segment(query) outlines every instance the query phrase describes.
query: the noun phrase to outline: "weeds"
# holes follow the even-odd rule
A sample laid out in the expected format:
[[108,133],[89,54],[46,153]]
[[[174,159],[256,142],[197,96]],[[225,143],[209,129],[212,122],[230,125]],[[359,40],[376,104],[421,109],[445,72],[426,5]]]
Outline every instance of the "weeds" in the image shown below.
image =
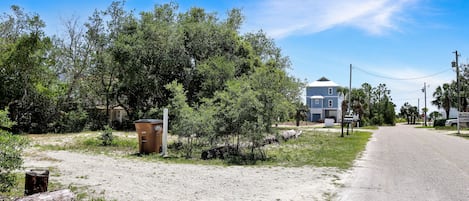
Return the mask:
[[104,146],[109,146],[113,144],[114,137],[112,132],[112,128],[108,126],[105,126],[105,128],[97,139],[101,141],[101,145]]

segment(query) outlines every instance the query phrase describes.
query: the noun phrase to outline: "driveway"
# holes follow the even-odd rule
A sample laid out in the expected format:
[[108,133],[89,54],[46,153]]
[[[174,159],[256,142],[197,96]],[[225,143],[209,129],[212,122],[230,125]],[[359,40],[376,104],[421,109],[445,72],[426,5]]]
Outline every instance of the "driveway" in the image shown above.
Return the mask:
[[357,161],[349,177],[345,182],[345,189],[339,194],[338,199],[346,201],[353,200],[359,201],[366,200],[398,200],[402,201],[409,200],[462,200],[469,200],[469,140],[451,135],[444,132],[418,128],[408,125],[400,125],[393,127],[383,127],[374,133],[363,156]]

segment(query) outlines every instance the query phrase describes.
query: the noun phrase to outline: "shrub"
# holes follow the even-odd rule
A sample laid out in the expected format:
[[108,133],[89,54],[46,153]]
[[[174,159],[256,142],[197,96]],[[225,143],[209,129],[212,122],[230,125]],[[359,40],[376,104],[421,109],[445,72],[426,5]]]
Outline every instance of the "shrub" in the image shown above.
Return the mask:
[[68,111],[70,112],[62,112],[60,113],[61,115],[57,123],[56,133],[57,132],[61,133],[74,132],[81,132],[84,128],[85,127],[88,116],[87,112],[80,108],[77,108],[79,109]]
[[100,136],[97,138],[101,141],[101,145],[105,146],[109,146],[112,145],[114,138],[113,134],[112,133],[112,128],[105,126],[105,130],[102,131],[101,136]]
[[14,185],[16,181],[16,176],[12,172],[17,169],[20,168],[23,162],[21,155],[24,148],[27,144],[27,140],[20,136],[11,134],[11,133],[1,129],[4,128],[11,128],[15,123],[8,118],[8,114],[7,110],[0,110],[0,192],[8,192]]
[[446,119],[435,119],[433,125],[435,127],[444,127],[445,125]]
[[86,125],[89,130],[96,131],[105,129],[105,125],[109,124],[108,123],[108,116],[107,116],[105,111],[103,111],[96,109],[89,109],[87,110],[88,116],[87,125]]

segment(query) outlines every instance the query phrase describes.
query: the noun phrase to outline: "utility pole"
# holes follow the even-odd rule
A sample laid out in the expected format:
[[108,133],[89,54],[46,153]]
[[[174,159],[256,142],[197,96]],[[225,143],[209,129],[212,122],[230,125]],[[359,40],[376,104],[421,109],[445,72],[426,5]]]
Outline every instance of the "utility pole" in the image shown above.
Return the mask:
[[[349,72],[350,70],[349,86],[349,95],[348,100],[349,98],[348,105],[348,111],[349,115],[352,115],[351,106],[352,102],[351,104],[352,88],[351,89],[352,76],[352,64],[350,64],[350,68]],[[352,134],[353,132],[353,122],[354,121],[350,122],[348,127],[352,129]],[[348,135],[348,131],[347,129],[347,133]]]
[[352,64],[350,64],[350,72],[349,87],[349,95],[348,100],[349,104],[348,105],[348,111],[350,114],[351,110],[351,95],[352,91],[351,87],[352,77]]
[[423,87],[422,92],[424,92],[424,110],[423,108],[424,112],[424,126],[427,126],[427,107],[426,102],[427,104],[426,97],[426,90],[427,86],[425,81],[424,84],[424,89]]
[[459,70],[458,57],[461,55],[459,55],[457,50],[454,52],[452,53],[456,53],[455,54],[456,60],[455,58],[455,63],[452,63],[453,67],[457,68],[456,69],[457,83],[457,92],[458,104],[457,108],[458,118],[457,128],[458,130],[457,134],[460,134],[460,124],[459,120],[460,104],[460,87],[459,74]]

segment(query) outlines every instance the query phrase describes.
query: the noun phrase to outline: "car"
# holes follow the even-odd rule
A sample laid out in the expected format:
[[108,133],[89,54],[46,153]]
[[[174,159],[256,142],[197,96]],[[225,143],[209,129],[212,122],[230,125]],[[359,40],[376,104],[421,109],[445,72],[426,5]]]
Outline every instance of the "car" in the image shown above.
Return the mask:
[[445,121],[445,126],[457,126],[458,122],[458,119],[449,119]]

